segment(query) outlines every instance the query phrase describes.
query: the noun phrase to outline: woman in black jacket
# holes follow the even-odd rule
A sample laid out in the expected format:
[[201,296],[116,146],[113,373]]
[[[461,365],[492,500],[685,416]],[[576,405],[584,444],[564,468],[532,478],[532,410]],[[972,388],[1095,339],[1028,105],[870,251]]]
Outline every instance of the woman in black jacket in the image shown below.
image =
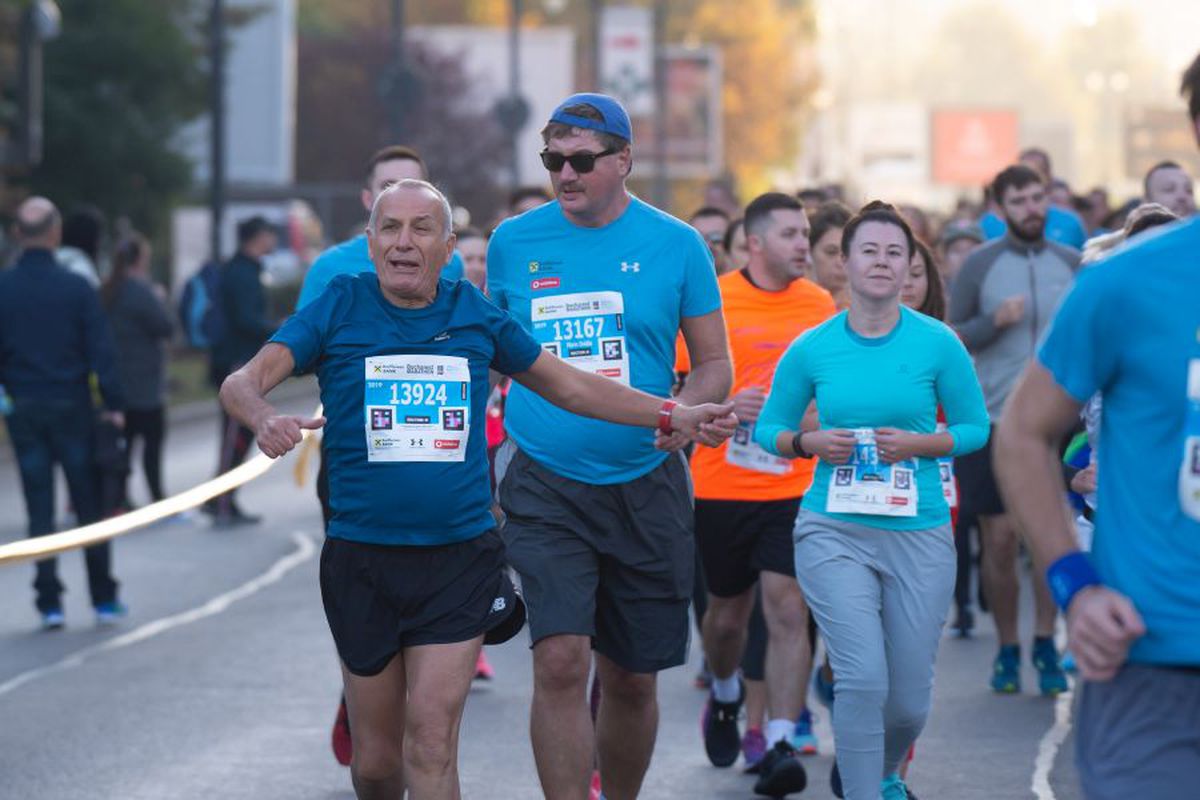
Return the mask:
[[125,434],[130,451],[136,439],[142,439],[142,462],[151,497],[156,501],[164,498],[161,474],[162,448],[165,435],[166,363],[166,346],[173,333],[173,325],[162,287],[152,282],[150,277],[151,247],[144,236],[133,233],[120,243],[115,252],[111,274],[101,288],[101,299],[110,320],[116,345],[118,372],[127,397]]

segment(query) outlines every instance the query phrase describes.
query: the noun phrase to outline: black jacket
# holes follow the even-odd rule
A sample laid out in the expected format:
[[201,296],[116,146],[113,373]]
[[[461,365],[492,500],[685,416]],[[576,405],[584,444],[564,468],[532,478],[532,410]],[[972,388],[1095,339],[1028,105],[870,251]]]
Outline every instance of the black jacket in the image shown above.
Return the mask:
[[59,264],[49,249],[27,249],[11,269],[0,272],[0,381],[16,402],[60,401],[67,400],[90,406],[89,375],[96,374],[105,407],[111,410],[124,410],[125,401],[115,365],[113,340],[96,291],[81,277],[68,271]]
[[166,398],[165,372],[166,346],[173,333],[173,324],[171,316],[164,304],[155,294],[152,283],[140,277],[130,277],[122,282],[108,303],[106,309],[112,328],[116,346],[118,371],[130,409],[149,410],[163,406]]
[[213,365],[215,373],[226,373],[249,361],[273,333],[276,328],[266,318],[267,303],[265,291],[261,281],[262,264],[239,252],[221,267],[220,296],[224,318],[224,330],[220,340],[213,346]]

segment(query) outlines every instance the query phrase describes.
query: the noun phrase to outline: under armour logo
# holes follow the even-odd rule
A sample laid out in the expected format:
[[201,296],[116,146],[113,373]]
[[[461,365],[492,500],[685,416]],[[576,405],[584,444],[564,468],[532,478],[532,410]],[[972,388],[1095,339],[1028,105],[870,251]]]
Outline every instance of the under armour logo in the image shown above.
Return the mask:
[[[437,342],[445,341],[450,339],[450,332],[444,331],[434,337],[432,341]],[[439,365],[439,373],[442,369]]]
[[636,273],[640,272],[640,262],[628,262],[622,261],[620,269],[623,273],[628,272],[632,272]]

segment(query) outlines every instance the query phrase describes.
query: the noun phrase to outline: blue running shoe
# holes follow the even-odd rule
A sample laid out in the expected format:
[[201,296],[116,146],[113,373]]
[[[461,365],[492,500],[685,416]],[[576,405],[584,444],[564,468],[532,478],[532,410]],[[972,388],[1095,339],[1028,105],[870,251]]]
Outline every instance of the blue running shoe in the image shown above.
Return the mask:
[[791,738],[791,743],[794,749],[802,755],[814,755],[818,753],[818,741],[812,729],[813,718],[807,707],[797,720]]
[[41,614],[41,624],[42,630],[46,631],[61,630],[65,625],[65,617],[61,609],[52,609]]
[[814,672],[812,682],[813,690],[821,704],[828,710],[832,711],[834,699],[834,681],[825,681],[824,672],[824,667],[818,667]]
[[99,604],[95,609],[97,625],[102,626],[111,626],[116,624],[122,619],[128,615],[128,608],[123,604],[118,601],[108,603]]
[[882,800],[907,800],[909,795],[906,787],[898,773],[894,773],[882,781],[880,789]]
[[1063,670],[1068,673],[1073,674],[1078,671],[1078,666],[1072,653],[1067,649],[1063,654],[1061,662]]
[[1059,654],[1051,638],[1035,637],[1032,651],[1032,661],[1039,674],[1039,690],[1043,696],[1056,696],[1067,691],[1069,687],[1068,680],[1060,662]]
[[991,681],[991,687],[996,693],[1011,694],[1019,693],[1021,689],[1020,668],[1020,650],[1019,645],[1002,645],[995,659]]

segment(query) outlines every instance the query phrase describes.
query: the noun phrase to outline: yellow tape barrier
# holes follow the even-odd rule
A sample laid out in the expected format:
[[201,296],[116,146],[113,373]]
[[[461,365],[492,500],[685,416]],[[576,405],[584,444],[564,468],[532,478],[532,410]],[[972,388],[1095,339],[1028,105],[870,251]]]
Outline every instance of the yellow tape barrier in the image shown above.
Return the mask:
[[[209,499],[246,484],[269,471],[279,460],[269,458],[260,452],[255,457],[235,468],[189,490],[122,515],[58,533],[22,540],[0,546],[0,566],[45,558],[112,539],[186,510],[198,507]],[[306,441],[315,431],[303,430],[302,435]],[[320,416],[323,409],[319,405],[313,416]]]

